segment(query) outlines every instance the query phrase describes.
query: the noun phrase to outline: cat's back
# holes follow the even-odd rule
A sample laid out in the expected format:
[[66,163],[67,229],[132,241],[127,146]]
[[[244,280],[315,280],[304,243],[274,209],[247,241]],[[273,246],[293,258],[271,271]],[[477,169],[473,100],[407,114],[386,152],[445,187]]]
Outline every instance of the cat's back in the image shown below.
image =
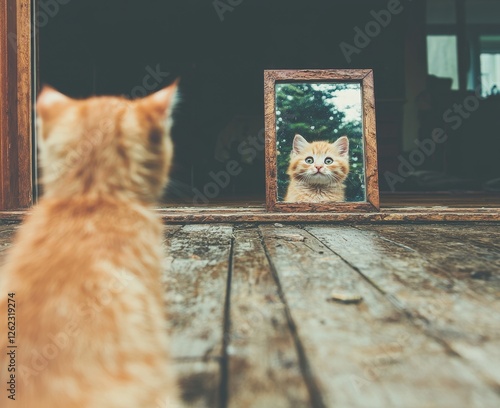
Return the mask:
[[[50,278],[56,279],[59,273],[66,279],[71,276],[67,272],[74,269],[81,270],[88,265],[100,259],[108,259],[125,265],[129,259],[122,256],[129,254],[139,260],[144,257],[142,250],[147,254],[149,249],[157,248],[162,229],[161,223],[150,210],[141,206],[104,197],[91,199],[76,197],[61,199],[44,199],[40,205],[36,206],[28,216],[15,238],[12,252],[7,266],[34,263],[38,264],[40,268],[50,264],[53,269],[56,263],[60,268],[50,270]],[[20,271],[23,280],[43,273],[30,274]],[[30,257],[23,257],[29,253]],[[122,257],[117,257],[119,253]]]
[[[6,302],[5,293],[16,293],[18,326],[22,327],[17,336],[18,350],[19,383],[18,395],[20,407],[77,407],[82,408],[155,406],[153,398],[173,388],[171,376],[167,371],[168,348],[160,282],[161,254],[161,223],[147,209],[110,200],[84,200],[76,198],[63,200],[45,200],[32,211],[15,240],[13,248],[3,268],[0,283],[2,304]],[[137,383],[148,383],[149,396]]]

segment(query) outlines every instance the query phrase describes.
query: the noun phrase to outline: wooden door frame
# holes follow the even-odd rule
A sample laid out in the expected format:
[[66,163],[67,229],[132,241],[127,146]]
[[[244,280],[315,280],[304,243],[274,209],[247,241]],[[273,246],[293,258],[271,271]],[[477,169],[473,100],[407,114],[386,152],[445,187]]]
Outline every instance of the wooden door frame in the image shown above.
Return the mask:
[[32,118],[32,17],[30,0],[0,0],[0,210],[22,209],[30,207],[33,203]]

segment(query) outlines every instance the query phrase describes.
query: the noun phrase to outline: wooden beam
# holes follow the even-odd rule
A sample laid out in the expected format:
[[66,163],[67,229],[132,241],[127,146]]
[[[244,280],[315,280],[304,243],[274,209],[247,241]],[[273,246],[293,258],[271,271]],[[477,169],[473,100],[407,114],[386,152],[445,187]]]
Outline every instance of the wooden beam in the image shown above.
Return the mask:
[[31,68],[31,2],[27,0],[0,0],[0,206],[1,210],[28,208],[32,203],[32,139]]
[[[194,223],[207,224],[211,223],[256,222],[270,223],[277,222],[313,222],[336,223],[405,223],[428,222],[500,222],[500,208],[441,207],[427,206],[423,207],[398,207],[386,209],[374,213],[360,212],[316,213],[312,212],[288,213],[266,212],[264,208],[207,208],[203,209],[187,208],[169,208],[157,210],[165,223]],[[29,212],[27,209],[20,211],[0,211],[0,222],[21,222]]]

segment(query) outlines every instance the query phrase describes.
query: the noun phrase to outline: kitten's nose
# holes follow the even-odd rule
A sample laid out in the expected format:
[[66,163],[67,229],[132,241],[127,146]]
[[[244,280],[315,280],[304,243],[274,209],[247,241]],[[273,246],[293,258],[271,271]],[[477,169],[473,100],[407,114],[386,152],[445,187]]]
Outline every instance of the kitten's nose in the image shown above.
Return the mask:
[[323,167],[323,165],[319,164],[320,165],[316,164],[315,167],[316,169],[321,170]]

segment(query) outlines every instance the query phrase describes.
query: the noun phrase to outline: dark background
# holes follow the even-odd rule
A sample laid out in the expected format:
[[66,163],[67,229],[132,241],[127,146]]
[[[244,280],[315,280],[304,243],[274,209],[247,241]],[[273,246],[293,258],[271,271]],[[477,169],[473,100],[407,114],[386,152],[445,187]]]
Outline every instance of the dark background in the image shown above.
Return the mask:
[[[375,72],[377,98],[401,97],[403,93],[402,38],[398,33],[405,24],[405,17],[398,19],[382,34],[376,44],[363,52],[351,65],[347,63],[339,47],[341,39],[352,43],[353,27],[365,18],[377,2],[277,1],[244,1],[232,11],[224,13],[221,20],[211,1],[188,1],[74,0],[61,7],[59,14],[40,30],[39,66],[41,82],[50,84],[63,92],[75,97],[106,94],[129,94],[147,75],[146,67],[160,66],[162,71],[172,73],[159,87],[169,84],[177,75],[182,78],[181,87],[182,101],[177,110],[173,135],[176,148],[176,158],[170,195],[187,203],[192,202],[192,186],[202,192],[211,171],[216,173],[225,166],[214,158],[217,136],[234,118],[242,115],[263,126],[263,69],[338,68],[373,68]],[[263,201],[265,178],[263,161],[258,158],[251,164],[242,164],[243,170],[216,198],[257,199]],[[240,162],[237,151],[233,151],[231,156]]]
[[[408,27],[416,20],[423,28],[421,32],[425,36],[425,15],[417,12],[422,2],[401,0],[404,10],[364,49],[348,63],[339,46],[342,41],[353,44],[354,26],[362,27],[373,18],[369,11],[387,9],[387,0],[245,0],[219,17],[212,0],[71,0],[39,30],[38,79],[73,97],[108,94],[130,94],[134,88],[141,85],[149,66],[171,74],[156,86],[161,89],[180,75],[181,102],[178,106],[173,134],[176,150],[169,200],[189,204],[213,181],[209,174],[224,170],[227,160],[235,159],[242,168],[241,174],[230,178],[228,186],[220,187],[211,201],[263,202],[265,193],[265,173],[262,150],[252,161],[244,161],[236,150],[242,139],[258,133],[263,127],[263,69],[369,68],[374,69],[381,190],[388,189],[384,176],[387,171],[397,171],[403,142],[403,112],[405,104],[416,96],[408,94],[405,83],[408,78],[405,56],[408,48]],[[474,186],[462,184],[464,188],[475,188],[492,175],[500,176],[500,167],[496,155],[500,147],[498,133],[490,130],[500,128],[498,102],[493,102],[451,138],[445,152],[440,151],[424,166],[462,176],[471,176],[478,181]],[[448,91],[436,95],[435,88],[429,85],[426,90],[436,103],[429,109],[427,105],[419,116],[419,138],[427,138],[434,127],[439,126],[442,109],[455,100],[463,100],[465,95]],[[235,133],[235,141],[226,140],[224,157],[217,153],[218,138]],[[417,189],[422,188],[406,180],[397,189]]]

